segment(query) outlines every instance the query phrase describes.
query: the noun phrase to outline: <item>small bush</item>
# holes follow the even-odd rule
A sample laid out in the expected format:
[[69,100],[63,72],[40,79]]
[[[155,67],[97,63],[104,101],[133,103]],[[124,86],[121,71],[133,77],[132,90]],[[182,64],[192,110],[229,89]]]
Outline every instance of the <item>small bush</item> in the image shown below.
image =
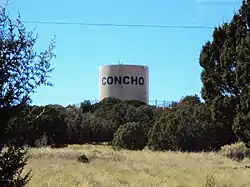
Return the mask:
[[81,154],[77,157],[78,161],[84,163],[88,163],[89,161],[89,160],[86,155],[82,153],[83,154]]
[[144,131],[144,126],[139,123],[134,122],[130,123],[127,123],[119,127],[117,131],[114,136],[114,138],[112,144],[115,146],[122,148],[134,150],[141,150],[146,146],[147,142],[147,137],[145,132]]
[[234,144],[228,145],[226,145],[221,148],[220,152],[222,155],[227,157],[231,159],[239,161],[244,159],[245,158],[250,158],[250,149],[246,147],[244,143],[243,142],[239,142]]

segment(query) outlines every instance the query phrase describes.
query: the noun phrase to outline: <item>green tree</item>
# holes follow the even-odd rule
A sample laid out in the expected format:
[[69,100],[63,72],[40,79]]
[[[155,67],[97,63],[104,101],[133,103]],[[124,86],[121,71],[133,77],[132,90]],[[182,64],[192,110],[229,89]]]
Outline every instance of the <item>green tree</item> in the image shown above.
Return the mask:
[[220,26],[214,29],[212,41],[209,41],[204,45],[200,54],[200,64],[203,69],[201,76],[203,85],[202,92],[202,96],[206,102],[210,107],[214,119],[222,124],[224,128],[231,132],[230,136],[225,137],[225,144],[235,140],[233,130],[238,137],[248,143],[249,141],[250,130],[248,120],[249,120],[250,86],[250,38],[249,32],[250,20],[250,3],[244,0],[238,12],[235,13],[231,21]]
[[112,142],[112,145],[123,148],[135,150],[140,150],[144,148],[146,146],[147,142],[147,136],[144,130],[144,128],[140,123],[136,122],[131,122],[133,123],[127,123],[119,127],[114,136],[114,138]]
[[81,102],[80,107],[80,112],[82,113],[93,112],[93,108],[91,102],[92,101],[86,100],[83,102]]
[[6,9],[8,5],[0,6],[0,114],[1,118],[0,133],[0,186],[24,186],[28,181],[30,177],[29,172],[25,175],[20,175],[27,160],[26,152],[21,145],[16,145],[11,136],[5,136],[8,131],[15,127],[9,126],[14,124],[8,122],[14,117],[19,117],[25,107],[31,101],[30,97],[40,85],[53,85],[47,81],[52,70],[49,62],[54,56],[53,52],[54,46],[54,41],[51,42],[48,49],[40,53],[36,53],[34,50],[34,46],[37,38],[33,36],[35,32],[27,31],[21,21],[20,15],[15,21],[11,20]]
[[[39,120],[35,120],[32,124],[30,124],[33,128],[35,132],[34,131],[34,135],[30,133],[29,132],[28,136],[32,136],[33,135],[35,139],[34,140],[39,142],[39,140],[44,138],[45,136],[47,139],[47,143],[52,146],[55,147],[60,147],[65,145],[67,138],[67,127],[65,119],[64,110],[65,109],[61,106],[51,105],[47,105],[43,107],[40,107],[40,115],[42,112],[42,114],[39,118]],[[38,113],[38,115],[34,115],[35,119],[39,114]]]
[[158,150],[168,150],[197,151],[205,151],[213,149],[218,149],[222,144],[225,134],[224,130],[218,124],[213,122],[211,114],[206,104],[199,102],[198,96],[188,96],[184,97],[181,101],[172,108],[164,115],[163,115],[158,119],[155,122],[152,129],[150,129],[149,134],[149,139],[148,144],[150,148]]
[[194,96],[192,95],[185,96],[185,97],[181,99],[180,104],[187,104],[185,103],[190,104],[195,104],[193,105],[201,103],[201,101],[198,95],[196,93]]
[[133,117],[136,113],[136,107],[135,107],[132,105],[125,102],[123,102],[114,98],[107,98],[98,103],[100,107],[99,108],[95,110],[94,115],[97,117],[105,119],[109,121],[109,129],[111,134],[114,135],[114,134],[118,129],[120,125],[130,122],[135,118]]

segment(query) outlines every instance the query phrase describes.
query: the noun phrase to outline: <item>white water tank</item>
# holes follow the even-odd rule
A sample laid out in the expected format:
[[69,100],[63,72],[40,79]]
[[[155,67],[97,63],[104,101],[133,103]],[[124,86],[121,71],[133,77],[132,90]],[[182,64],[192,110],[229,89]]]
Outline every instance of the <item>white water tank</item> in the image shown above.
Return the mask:
[[138,100],[143,102],[148,103],[149,95],[148,90],[149,92],[148,79],[149,75],[148,71],[148,67],[140,65],[126,65],[120,64],[118,65],[105,65],[99,66],[99,100],[109,97],[114,97],[121,100]]

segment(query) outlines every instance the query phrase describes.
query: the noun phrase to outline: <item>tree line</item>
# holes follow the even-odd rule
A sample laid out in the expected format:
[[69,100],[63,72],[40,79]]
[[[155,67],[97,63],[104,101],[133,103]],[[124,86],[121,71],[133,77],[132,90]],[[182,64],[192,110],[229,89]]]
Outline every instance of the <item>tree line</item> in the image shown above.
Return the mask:
[[198,95],[188,96],[183,98],[178,102],[174,102],[168,107],[159,107],[151,106],[139,101],[123,101],[113,98],[107,98],[95,104],[91,104],[89,100],[81,103],[80,107],[70,106],[65,107],[58,105],[34,106],[26,106],[22,113],[22,117],[14,119],[10,122],[11,131],[7,131],[5,137],[15,139],[19,144],[26,145],[33,147],[46,146],[59,147],[71,144],[98,143],[107,142],[111,145],[129,149],[142,149],[147,147],[153,150],[169,150],[192,151],[200,151],[217,150],[223,145],[231,143],[237,139],[232,129],[213,119],[212,113],[206,103],[202,103]]
[[19,16],[15,21],[11,20],[5,6],[0,6],[0,118],[1,122],[0,129],[0,186],[24,186],[30,178],[30,172],[23,176],[21,173],[28,159],[24,146],[37,147],[43,146],[62,147],[71,144],[95,143],[106,142],[110,145],[117,147],[135,150],[147,148],[154,150],[193,151],[205,151],[218,150],[221,146],[238,141],[244,142],[246,146],[250,148],[250,29],[250,2],[243,0],[239,11],[234,13],[233,19],[215,28],[212,34],[212,40],[205,43],[200,51],[199,63],[202,69],[201,75],[202,85],[201,95],[204,102],[196,95],[188,95],[166,107],[159,108],[137,101],[121,101],[114,98],[107,98],[93,105],[88,101],[82,102],[80,107],[70,106],[65,107],[58,105],[35,106],[31,104],[30,98],[39,86],[53,86],[49,79],[53,69],[50,62],[54,57],[53,51],[56,44],[53,39],[47,50],[38,53],[34,49],[36,38],[33,31],[27,31]]

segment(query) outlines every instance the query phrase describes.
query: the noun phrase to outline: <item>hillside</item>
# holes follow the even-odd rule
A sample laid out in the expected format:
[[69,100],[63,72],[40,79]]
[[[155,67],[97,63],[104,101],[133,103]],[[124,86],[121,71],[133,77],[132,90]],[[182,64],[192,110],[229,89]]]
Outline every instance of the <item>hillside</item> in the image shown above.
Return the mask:
[[[208,187],[213,186],[224,187],[228,186],[246,187],[250,182],[250,169],[245,168],[245,165],[249,164],[250,160],[245,160],[239,163],[215,153],[192,153],[170,152],[156,152],[145,150],[141,151],[115,150],[107,146],[99,145],[72,145],[68,147],[59,149],[43,148],[32,148],[30,151],[31,157],[25,170],[32,169],[32,178],[27,187],[51,186],[49,187],[58,186],[62,187],[70,186],[74,187],[78,186],[85,187],[134,186],[139,187],[158,186],[156,187],[166,186],[170,187],[174,186],[197,187],[205,186]],[[79,163],[77,157],[79,153],[85,153],[89,159],[89,163]]]

